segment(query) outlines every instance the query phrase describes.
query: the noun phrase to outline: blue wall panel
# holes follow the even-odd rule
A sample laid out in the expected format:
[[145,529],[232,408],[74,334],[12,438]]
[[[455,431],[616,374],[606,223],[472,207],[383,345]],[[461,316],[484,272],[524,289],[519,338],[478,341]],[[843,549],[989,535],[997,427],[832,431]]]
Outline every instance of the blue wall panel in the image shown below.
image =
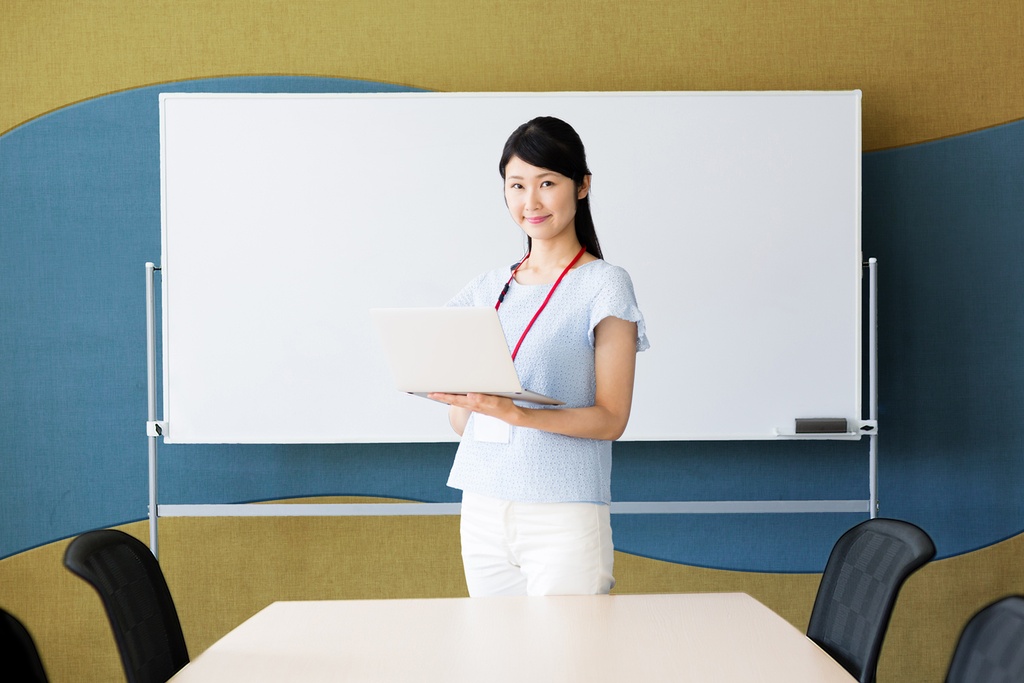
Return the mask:
[[[404,90],[394,86],[336,79],[245,77],[161,85],[96,98],[43,116],[0,136],[0,553],[2,557],[92,528],[145,518],[147,511],[144,262],[160,260],[158,92],[332,92]],[[883,515],[906,518],[928,529],[944,558],[989,545],[1024,530],[1024,470],[1020,415],[1024,413],[1024,191],[1024,123],[1019,122],[951,139],[864,155],[864,254],[880,259],[880,497]],[[459,499],[445,484],[454,444],[317,446],[161,446],[161,501],[169,503],[235,502],[321,495],[368,495],[441,502]],[[765,443],[617,443],[613,479],[615,500],[867,499],[867,445],[859,442]],[[620,551],[699,566],[773,572],[821,571],[835,537],[864,516],[843,514],[779,515],[615,515],[615,542]]]

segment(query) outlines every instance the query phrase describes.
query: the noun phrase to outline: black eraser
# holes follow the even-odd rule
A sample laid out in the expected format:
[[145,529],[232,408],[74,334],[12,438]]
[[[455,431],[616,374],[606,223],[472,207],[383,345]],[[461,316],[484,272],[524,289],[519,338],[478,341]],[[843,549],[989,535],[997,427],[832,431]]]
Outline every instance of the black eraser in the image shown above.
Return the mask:
[[798,434],[825,434],[846,433],[848,430],[847,420],[844,418],[798,418],[794,421],[796,422],[795,431]]

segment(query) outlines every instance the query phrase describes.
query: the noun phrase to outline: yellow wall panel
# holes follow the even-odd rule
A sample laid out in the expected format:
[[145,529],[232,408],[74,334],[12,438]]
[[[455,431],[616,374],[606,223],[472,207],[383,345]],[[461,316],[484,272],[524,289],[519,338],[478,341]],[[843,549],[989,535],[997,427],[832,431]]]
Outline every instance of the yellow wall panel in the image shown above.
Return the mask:
[[[244,619],[275,600],[434,597],[465,596],[456,516],[404,516],[400,517],[285,517],[163,518],[160,524],[161,563],[181,618],[190,654],[195,656]],[[911,577],[900,596],[880,662],[879,682],[942,681],[961,628],[977,609],[1003,595],[1024,592],[1024,576],[1017,569],[1024,550],[1024,534],[970,554],[933,562]],[[33,633],[53,683],[89,683],[119,680],[120,665],[102,606],[90,587],[62,567],[66,539],[0,561],[0,604],[20,618]],[[805,630],[820,577],[816,574],[773,574],[726,571],[682,565],[616,553],[616,593],[747,592],[774,610],[800,630]],[[140,522],[121,527],[143,540],[148,539],[148,523]],[[302,502],[337,502],[343,499],[302,500]]]
[[5,0],[0,32],[0,132],[57,108],[104,94],[162,82],[235,75],[312,75],[388,82],[444,91],[863,89],[864,93],[864,144],[870,150],[939,138],[1024,118],[1024,3],[1008,0],[965,3],[948,0],[865,0],[855,3],[807,2],[803,0],[706,0],[590,1],[366,0],[152,0],[140,3],[134,0]]

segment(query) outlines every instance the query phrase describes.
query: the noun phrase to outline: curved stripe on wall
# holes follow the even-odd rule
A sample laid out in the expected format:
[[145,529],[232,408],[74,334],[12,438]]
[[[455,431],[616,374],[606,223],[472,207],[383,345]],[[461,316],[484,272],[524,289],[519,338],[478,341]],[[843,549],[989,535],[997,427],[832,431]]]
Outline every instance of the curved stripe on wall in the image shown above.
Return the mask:
[[[4,523],[0,535],[0,558],[96,527],[138,520],[146,516],[144,262],[160,260],[158,94],[163,91],[336,92],[403,90],[396,86],[338,79],[249,77],[186,82],[120,92],[56,111],[0,135],[0,358],[0,451],[4,459]],[[879,258],[881,276],[880,321],[881,430],[880,493],[882,515],[905,518],[922,526],[935,538],[941,558],[966,553],[1017,535],[1024,529],[1019,415],[1024,414],[1023,310],[1024,270],[1013,255],[1023,254],[1024,123],[1018,122],[942,141],[864,155],[864,255]],[[161,447],[161,502],[234,502],[325,495],[381,496],[432,502],[456,502],[458,494],[443,486],[455,447],[450,444],[406,445]],[[865,443],[690,443],[617,443],[613,488],[615,500],[866,499],[867,495]],[[634,555],[702,567],[767,572],[819,572],[835,539],[862,515],[616,515],[616,547]]]

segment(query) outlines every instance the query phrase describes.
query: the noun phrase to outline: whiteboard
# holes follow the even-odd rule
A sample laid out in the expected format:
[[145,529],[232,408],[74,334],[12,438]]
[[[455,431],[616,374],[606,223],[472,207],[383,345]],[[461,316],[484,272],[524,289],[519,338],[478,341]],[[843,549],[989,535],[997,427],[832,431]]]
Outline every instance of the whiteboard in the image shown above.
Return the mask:
[[847,418],[854,432],[861,417],[861,92],[844,92],[673,92],[625,93],[161,94],[160,101],[162,212],[162,376],[164,437],[167,443],[437,442],[454,440],[442,405],[395,391],[368,317],[372,307],[442,305],[476,274],[518,261],[526,242],[506,211],[497,164],[505,139],[520,123],[542,114],[571,122],[586,143],[592,177],[591,207],[606,260],[630,271],[652,347],[638,356],[635,395],[626,440],[778,439],[793,434],[795,418]]

